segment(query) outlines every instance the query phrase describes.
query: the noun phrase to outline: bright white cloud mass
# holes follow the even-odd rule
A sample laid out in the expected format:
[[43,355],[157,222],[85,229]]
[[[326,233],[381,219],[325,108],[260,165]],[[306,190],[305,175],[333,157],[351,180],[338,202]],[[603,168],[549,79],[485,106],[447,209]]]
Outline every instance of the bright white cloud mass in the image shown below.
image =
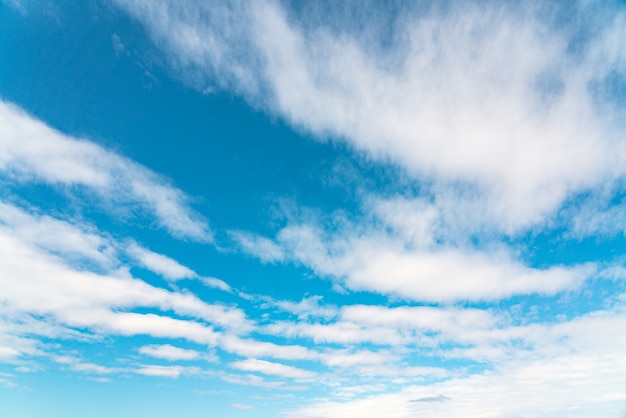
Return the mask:
[[0,4],[0,69],[0,417],[183,416],[274,417],[626,417],[626,211],[624,207],[626,171],[626,6],[617,1],[537,2],[351,2],[99,0],[76,6],[14,0]]

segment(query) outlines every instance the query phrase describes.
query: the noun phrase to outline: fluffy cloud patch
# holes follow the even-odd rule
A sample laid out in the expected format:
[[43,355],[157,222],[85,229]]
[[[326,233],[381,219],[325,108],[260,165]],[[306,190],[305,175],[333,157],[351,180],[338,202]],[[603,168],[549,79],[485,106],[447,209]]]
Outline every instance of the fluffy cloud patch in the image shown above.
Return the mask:
[[177,378],[182,375],[189,375],[198,374],[201,370],[195,367],[171,366],[166,366],[148,365],[140,368],[135,371],[138,375],[139,374],[147,376],[160,377]]
[[[378,226],[369,227],[363,231],[356,227],[328,233],[316,225],[295,225],[286,226],[278,232],[276,240],[290,260],[306,265],[322,277],[329,277],[342,286],[355,291],[369,291],[416,301],[497,300],[515,295],[536,293],[550,295],[566,290],[577,288],[587,279],[597,274],[597,267],[592,264],[569,266],[553,266],[541,269],[528,266],[518,260],[505,248],[488,251],[448,245],[417,245],[414,238],[408,239],[400,235],[381,232]],[[434,242],[437,237],[430,234],[422,234],[419,239]],[[408,228],[403,233],[413,234]]]
[[177,360],[194,360],[200,358],[200,353],[194,350],[185,349],[167,344],[163,345],[154,345],[144,346],[139,349],[139,353],[157,358],[161,358],[172,361]]

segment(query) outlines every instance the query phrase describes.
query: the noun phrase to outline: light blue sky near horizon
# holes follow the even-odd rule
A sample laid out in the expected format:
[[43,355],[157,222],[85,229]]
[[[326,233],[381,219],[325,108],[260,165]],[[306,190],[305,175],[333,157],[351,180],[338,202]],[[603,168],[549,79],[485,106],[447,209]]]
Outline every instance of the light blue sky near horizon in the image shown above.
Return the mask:
[[626,409],[626,286],[624,281],[626,144],[623,127],[626,68],[626,10],[620,2],[534,3],[479,2],[394,4],[303,2],[216,3],[127,0],[74,2],[0,1],[0,273],[0,418],[144,416],[232,417],[587,416],[625,417]]

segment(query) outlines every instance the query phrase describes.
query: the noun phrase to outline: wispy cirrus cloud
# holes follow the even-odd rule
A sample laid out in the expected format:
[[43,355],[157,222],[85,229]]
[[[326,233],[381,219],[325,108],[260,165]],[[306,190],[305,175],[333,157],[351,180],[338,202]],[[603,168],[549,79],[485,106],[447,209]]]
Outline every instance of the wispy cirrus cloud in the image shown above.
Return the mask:
[[26,14],[28,9],[27,10],[26,4],[27,2],[23,0],[2,0],[2,3],[14,9],[23,14]]
[[[471,188],[478,199],[480,222],[508,234],[542,223],[572,195],[624,177],[625,154],[619,120],[624,110],[620,102],[598,93],[610,74],[624,78],[626,52],[617,40],[623,31],[624,10],[614,3],[605,6],[614,12],[602,13],[592,4],[580,2],[568,6],[568,14],[581,18],[563,19],[560,5],[529,3],[501,5],[468,2],[438,7],[427,2],[405,6],[390,15],[388,8],[369,5],[380,13],[371,13],[367,25],[359,25],[359,13],[341,14],[341,8],[329,6],[292,8],[286,3],[268,1],[252,4],[236,2],[227,6],[210,3],[128,0],[115,2],[146,26],[156,43],[163,48],[177,75],[195,85],[217,84],[220,88],[235,91],[253,103],[320,137],[330,137],[347,142],[375,159],[397,163],[416,179],[436,184],[438,188]],[[343,9],[359,10],[352,2]]]
[[[2,214],[0,221],[0,280],[3,290],[0,296],[0,313],[4,325],[0,338],[4,343],[3,357],[16,362],[21,357],[43,356],[46,351],[40,343],[39,338],[84,339],[88,335],[147,335],[166,338],[181,338],[207,345],[215,345],[220,337],[217,328],[237,333],[248,333],[252,323],[240,309],[218,304],[210,304],[187,292],[175,292],[153,286],[131,275],[123,257],[125,246],[91,226],[36,214],[7,202],[1,202]],[[152,307],[157,313],[139,313],[132,310]]]
[[290,378],[305,379],[309,379],[314,377],[316,373],[294,367],[278,363],[255,359],[245,359],[247,360],[238,361],[231,363],[230,366],[235,369],[252,372],[259,372],[268,375],[273,375]]
[[158,274],[169,280],[176,280],[186,278],[193,278],[197,277],[197,274],[189,268],[182,265],[175,260],[162,254],[159,254],[142,247],[133,242],[127,248],[127,252],[139,262],[141,266]]
[[[25,359],[51,356],[72,370],[88,374],[113,374],[127,371],[153,376],[177,377],[184,374],[196,374],[195,369],[179,366],[148,366],[136,370],[126,367],[106,367],[71,357],[55,355],[53,349],[42,343],[41,338],[55,338],[61,340],[82,340],[139,336],[174,340],[181,339],[243,357],[254,357],[256,362],[233,363],[236,370],[273,374],[284,377],[310,377],[312,372],[260,359],[307,360],[335,367],[358,364],[382,363],[386,357],[364,351],[326,349],[322,351],[284,342],[278,344],[243,336],[254,330],[257,325],[239,308],[216,303],[208,303],[187,291],[172,291],[154,286],[130,274],[124,258],[127,245],[117,241],[91,226],[36,214],[7,202],[2,202],[3,213],[0,224],[0,267],[3,292],[0,296],[0,319],[3,325],[0,340],[3,348],[0,352],[3,360],[16,364]],[[141,354],[171,361],[214,361],[215,355],[203,355],[196,351],[167,344],[150,344],[139,349]],[[302,310],[308,305],[282,302],[279,309]],[[267,369],[251,368],[256,365],[269,365]],[[181,266],[167,257],[168,265]],[[224,282],[213,279],[218,285],[227,286]],[[311,303],[317,306],[317,299],[313,298]],[[73,247],[62,243],[77,243]],[[90,264],[83,260],[97,261]],[[54,233],[55,240],[48,239]],[[326,311],[318,306],[321,313]]]
[[238,231],[232,231],[230,234],[233,239],[244,249],[244,251],[255,256],[265,263],[270,263],[282,261],[286,258],[283,249],[270,239],[246,232]]
[[135,370],[135,373],[140,374],[146,376],[158,377],[177,378],[182,375],[194,375],[200,373],[200,369],[196,367],[172,366],[146,365]]
[[188,206],[189,198],[183,192],[169,184],[163,177],[136,163],[87,140],[82,140],[62,134],[29,115],[15,105],[2,101],[0,105],[0,171],[7,177],[17,182],[33,182],[70,187],[81,187],[84,192],[91,193],[100,198],[103,207],[112,202],[131,211],[139,209],[154,217],[158,225],[177,237],[202,241],[212,241],[212,234],[205,220]]

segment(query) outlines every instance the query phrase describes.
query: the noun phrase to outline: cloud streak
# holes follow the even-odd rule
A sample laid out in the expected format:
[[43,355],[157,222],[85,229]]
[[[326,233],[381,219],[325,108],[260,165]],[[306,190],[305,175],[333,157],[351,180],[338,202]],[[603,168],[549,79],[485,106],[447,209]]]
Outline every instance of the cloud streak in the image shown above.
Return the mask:
[[150,214],[155,218],[158,225],[177,237],[202,241],[212,241],[212,234],[205,220],[188,206],[188,197],[181,191],[169,185],[165,179],[146,168],[106,149],[92,142],[71,137],[56,131],[12,104],[0,100],[0,171],[7,177],[19,183],[28,182],[35,182],[70,188],[79,187],[100,197],[102,205],[116,204],[132,212],[139,209]]

